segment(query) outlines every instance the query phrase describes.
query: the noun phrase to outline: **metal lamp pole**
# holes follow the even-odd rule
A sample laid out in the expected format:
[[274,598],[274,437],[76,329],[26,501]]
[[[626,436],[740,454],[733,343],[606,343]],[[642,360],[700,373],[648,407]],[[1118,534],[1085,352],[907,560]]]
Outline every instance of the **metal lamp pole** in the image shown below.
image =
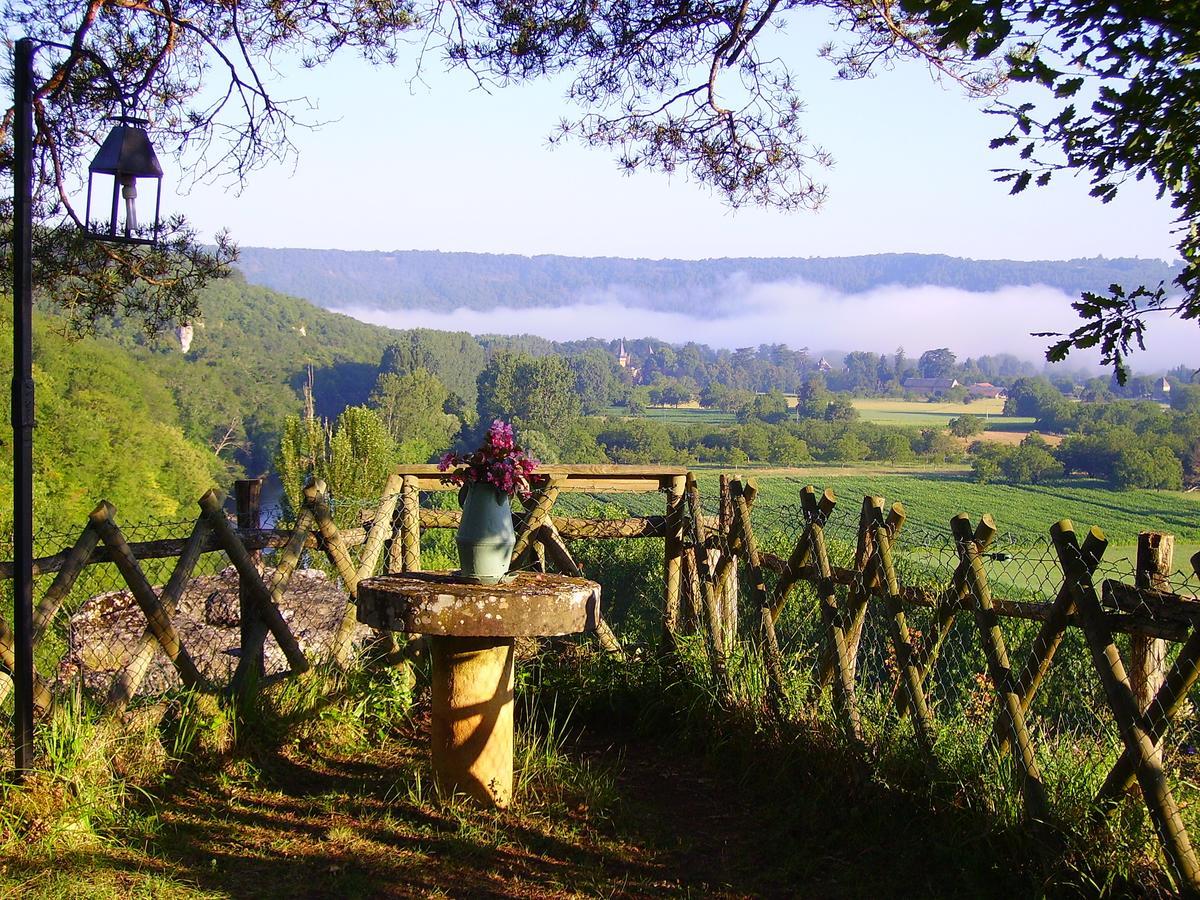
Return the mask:
[[13,491],[14,565],[14,684],[15,766],[19,776],[32,768],[34,711],[33,706],[33,468],[34,388],[32,374],[32,217],[33,149],[33,41],[24,37],[15,44],[14,105],[13,340],[12,412],[14,484]]
[[[32,367],[32,237],[34,72],[33,61],[35,46],[51,46],[76,53],[79,48],[24,37],[16,42],[14,57],[13,276],[13,369],[11,418],[14,444],[13,541],[14,630],[15,766],[18,777],[32,768],[34,727],[33,592],[33,435],[35,412]],[[145,129],[146,120],[126,115],[125,97],[111,70],[92,54],[101,65],[121,102],[121,114],[89,167],[88,204],[82,229],[89,239],[125,244],[157,246],[163,173]],[[105,231],[93,225],[91,218],[92,180],[96,174],[113,177],[112,218]],[[135,211],[138,178],[157,181],[154,222],[139,230]],[[125,228],[118,229],[119,199],[125,198]]]

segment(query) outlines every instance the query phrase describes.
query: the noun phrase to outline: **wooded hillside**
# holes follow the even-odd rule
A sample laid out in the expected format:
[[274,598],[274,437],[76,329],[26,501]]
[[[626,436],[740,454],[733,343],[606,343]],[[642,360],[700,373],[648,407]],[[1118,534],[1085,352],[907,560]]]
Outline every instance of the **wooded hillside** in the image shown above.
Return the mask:
[[731,280],[744,279],[751,282],[808,281],[850,294],[889,285],[912,286],[932,285],[984,292],[1008,286],[1042,284],[1075,296],[1084,290],[1105,291],[1113,282],[1130,287],[1169,281],[1179,269],[1155,260],[1098,258],[1052,261],[972,260],[939,255],[891,254],[838,258],[767,258],[759,259],[661,260],[403,251],[388,252],[257,248],[242,248],[238,265],[249,281],[303,297],[329,309],[354,305],[377,308],[472,309],[512,308],[565,305],[614,290],[627,305],[670,311],[711,310],[728,295]]

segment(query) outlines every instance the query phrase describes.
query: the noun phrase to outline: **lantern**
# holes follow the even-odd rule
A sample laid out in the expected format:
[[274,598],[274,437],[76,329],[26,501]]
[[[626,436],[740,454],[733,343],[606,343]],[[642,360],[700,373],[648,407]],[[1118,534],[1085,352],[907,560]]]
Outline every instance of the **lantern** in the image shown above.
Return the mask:
[[[163,171],[144,127],[149,121],[122,115],[113,118],[117,123],[112,129],[89,166],[87,203],[85,224],[88,234],[102,240],[151,245],[157,245]],[[113,177],[111,213],[107,226],[92,221],[91,208],[94,178],[98,175]],[[138,180],[153,179],[157,182],[153,219],[150,225],[140,224],[138,214]]]

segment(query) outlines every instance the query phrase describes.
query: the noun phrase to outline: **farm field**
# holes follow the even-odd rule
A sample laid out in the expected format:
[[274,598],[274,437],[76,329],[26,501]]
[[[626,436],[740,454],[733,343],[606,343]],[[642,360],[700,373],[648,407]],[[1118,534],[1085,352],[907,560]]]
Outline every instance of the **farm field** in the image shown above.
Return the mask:
[[[1094,524],[1102,527],[1111,542],[1106,561],[1132,560],[1139,530],[1160,530],[1176,536],[1175,566],[1187,570],[1189,557],[1200,548],[1200,495],[1175,492],[1141,490],[1113,491],[1098,482],[1079,482],[1039,485],[976,484],[966,472],[951,470],[904,471],[896,469],[859,469],[808,467],[795,469],[766,469],[754,474],[760,489],[758,507],[798,507],[800,488],[811,482],[819,489],[832,488],[839,499],[838,518],[842,529],[854,528],[863,495],[883,495],[887,504],[902,501],[908,516],[907,533],[947,534],[950,517],[964,511],[974,519],[991,512],[1003,538],[1008,537],[1023,543],[1033,539],[1046,540],[1051,524],[1069,517],[1080,531]],[[716,492],[716,474],[700,473],[702,492]]]
[[[695,404],[676,407],[648,407],[643,415],[638,417],[670,424],[703,425],[727,425],[736,424],[736,415],[713,409],[704,409]],[[605,409],[603,415],[621,418],[629,418],[624,407],[611,406]]]
[[1003,416],[1004,401],[996,399],[982,399],[966,403],[934,402],[870,398],[862,398],[851,401],[863,420],[879,424],[902,425],[917,427],[946,427],[951,419],[964,414],[972,414],[986,419],[989,430],[1009,430],[1028,431],[1034,424],[1034,418]]
[[[969,403],[932,402],[869,398],[852,400],[863,421],[880,424],[924,428],[945,428],[952,419],[967,412],[987,419],[987,431],[997,436],[1011,434],[1017,441],[1034,426],[1034,418],[1002,415],[1004,401],[991,399],[979,400]],[[700,408],[696,403],[672,407],[649,407],[641,417],[670,424],[727,425],[736,423],[736,415],[717,410]],[[604,415],[627,418],[625,408],[614,406],[604,409]],[[788,401],[794,406],[794,397]]]

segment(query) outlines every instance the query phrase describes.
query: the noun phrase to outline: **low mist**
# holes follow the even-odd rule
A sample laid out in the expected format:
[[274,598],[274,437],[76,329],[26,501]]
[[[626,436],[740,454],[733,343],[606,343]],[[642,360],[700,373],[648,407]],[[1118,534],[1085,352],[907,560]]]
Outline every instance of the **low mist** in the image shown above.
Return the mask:
[[[902,345],[911,357],[929,348],[949,347],[961,358],[1004,352],[1039,361],[1051,339],[1031,336],[1032,331],[1069,331],[1081,324],[1070,305],[1074,298],[1052,288],[1022,285],[985,294],[941,287],[886,287],[857,294],[845,294],[806,282],[744,284],[733,280],[718,301],[687,313],[657,311],[640,306],[636,292],[624,287],[583,295],[570,306],[477,311],[461,308],[449,313],[420,309],[387,310],[354,306],[335,309],[362,321],[400,329],[420,327],[477,334],[533,334],[557,341],[588,338],[655,337],[676,344],[692,341],[724,349],[778,342],[819,352],[831,348],[889,353]],[[1134,370],[1151,371],[1181,364],[1200,366],[1200,326],[1162,314],[1153,314],[1147,334],[1147,351],[1131,360]],[[1067,360],[1072,367],[1098,363],[1098,353],[1077,353]]]

